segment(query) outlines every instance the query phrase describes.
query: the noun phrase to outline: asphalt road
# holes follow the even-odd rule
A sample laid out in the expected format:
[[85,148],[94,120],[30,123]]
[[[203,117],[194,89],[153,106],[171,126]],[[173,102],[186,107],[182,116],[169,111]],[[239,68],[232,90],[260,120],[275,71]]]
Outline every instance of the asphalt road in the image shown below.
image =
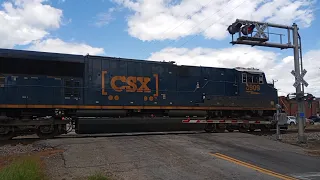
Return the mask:
[[68,138],[54,139],[47,141],[39,141],[38,143],[64,149],[63,154],[52,157],[46,160],[48,172],[53,179],[80,179],[96,172],[102,172],[117,179],[143,180],[146,179],[169,179],[176,180],[215,179],[219,180],[223,179],[242,180],[248,179],[252,180],[293,179],[320,179],[320,157],[307,155],[305,151],[299,147],[270,140],[264,137],[256,136],[248,134],[236,133],[223,133],[221,134],[193,134],[169,135],[130,136],[87,138]]

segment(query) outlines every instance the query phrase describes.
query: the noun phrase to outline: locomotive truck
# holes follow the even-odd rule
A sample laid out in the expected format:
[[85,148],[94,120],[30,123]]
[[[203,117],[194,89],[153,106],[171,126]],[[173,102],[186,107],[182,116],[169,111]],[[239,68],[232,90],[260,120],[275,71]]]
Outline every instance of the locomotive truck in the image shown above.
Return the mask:
[[19,135],[36,134],[41,138],[47,139],[67,132],[66,125],[70,123],[74,125],[76,133],[99,133],[107,131],[108,127],[129,125],[129,129],[136,125],[145,127],[153,125],[161,125],[169,129],[173,127],[180,129],[199,126],[208,132],[216,132],[239,130],[243,132],[256,129],[267,130],[276,127],[273,118],[278,100],[277,91],[274,86],[266,81],[265,73],[259,69],[238,67],[232,68],[224,68],[178,65],[171,61],[167,62],[84,55],[78,55],[42,52],[8,49],[0,49],[0,138],[5,141]]

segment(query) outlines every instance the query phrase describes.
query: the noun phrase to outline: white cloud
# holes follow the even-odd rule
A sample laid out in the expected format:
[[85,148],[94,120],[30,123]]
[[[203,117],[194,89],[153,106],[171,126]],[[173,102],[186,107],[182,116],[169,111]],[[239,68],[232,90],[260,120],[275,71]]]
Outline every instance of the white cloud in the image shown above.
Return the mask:
[[301,27],[308,27],[314,18],[313,11],[313,7],[315,0],[244,0],[195,0],[182,0],[178,3],[174,0],[114,0],[117,3],[133,11],[133,13],[128,18],[128,31],[131,36],[136,37],[142,40],[155,40],[174,39],[200,33],[207,38],[222,39],[226,37],[227,33],[226,29],[229,24],[235,21],[236,18],[245,19],[250,19],[260,21],[267,21],[290,25],[295,21]]
[[95,55],[104,54],[104,50],[105,49],[101,48],[92,47],[86,44],[82,43],[71,43],[65,42],[60,39],[49,39],[45,40],[36,42],[27,49],[31,50],[47,52],[64,53],[70,54],[74,54],[85,55],[89,53],[91,55]]
[[[152,54],[149,58],[149,60],[166,61],[174,61],[178,64],[183,65],[189,65],[232,68],[237,67],[251,67],[258,68],[264,71],[268,82],[272,82],[272,79],[278,80],[275,85],[278,90],[279,88],[279,95],[288,95],[286,94],[295,92],[295,88],[293,86],[294,78],[290,72],[294,69],[293,60],[292,56],[280,59],[279,54],[247,46],[236,46],[229,48],[222,49],[196,48],[192,49],[182,48],[166,48]],[[308,72],[305,77],[305,79],[309,84],[308,88],[304,88],[306,92],[312,93],[317,96],[320,96],[320,65],[317,67],[317,57],[320,57],[320,50],[314,50],[306,53],[303,57],[304,61],[303,65]]]
[[0,47],[7,48],[11,48],[17,45],[26,45],[32,42],[32,41],[41,39],[49,34],[48,30],[59,28],[60,26],[62,15],[62,10],[54,8],[49,5],[43,4],[46,0],[10,0],[2,3],[3,10],[0,11]]
[[[3,10],[0,11],[0,48],[12,48],[18,45],[32,45],[27,48],[33,50],[51,52],[55,52],[77,54],[101,54],[105,51],[101,48],[97,48],[81,43],[71,43],[65,42],[60,39],[46,39],[50,33],[48,32],[53,29],[58,29],[63,24],[62,19],[62,10],[53,7],[47,4],[43,4],[48,0],[10,0],[2,3]],[[71,22],[71,19],[67,22],[67,23]]]
[[120,11],[118,10],[120,9],[112,7],[114,8],[109,8],[107,12],[99,13],[95,18],[96,20],[95,25],[99,27],[109,24],[111,21],[115,20],[115,17],[113,17],[113,13],[116,11]]

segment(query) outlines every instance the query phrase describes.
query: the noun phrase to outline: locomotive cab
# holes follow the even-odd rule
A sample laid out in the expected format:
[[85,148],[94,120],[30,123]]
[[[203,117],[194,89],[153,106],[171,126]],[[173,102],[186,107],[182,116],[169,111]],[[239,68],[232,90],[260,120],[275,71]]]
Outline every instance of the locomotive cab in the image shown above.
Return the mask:
[[248,94],[259,94],[261,90],[261,86],[263,86],[265,81],[264,74],[265,73],[261,73],[243,72],[241,73],[242,79],[242,84],[245,88],[244,91]]
[[234,68],[239,72],[239,84],[240,88],[239,90],[241,95],[265,95],[270,92],[272,92],[276,89],[266,81],[265,73],[262,71],[258,69],[252,68],[244,68],[236,67],[238,68]]
[[240,96],[244,97],[252,103],[254,103],[254,106],[265,108],[274,108],[276,103],[278,103],[277,96],[277,91],[274,86],[269,84],[266,80],[265,73],[262,71],[258,69],[252,68],[243,68],[237,67],[236,69],[239,73],[239,92]]

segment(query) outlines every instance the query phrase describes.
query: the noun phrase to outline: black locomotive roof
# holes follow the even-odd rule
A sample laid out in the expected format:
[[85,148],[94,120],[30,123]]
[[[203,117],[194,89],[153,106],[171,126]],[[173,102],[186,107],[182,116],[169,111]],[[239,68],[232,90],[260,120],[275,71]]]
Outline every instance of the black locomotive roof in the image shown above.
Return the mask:
[[74,62],[82,63],[85,61],[84,60],[83,56],[79,55],[65,54],[61,53],[41,52],[25,50],[7,49],[1,49],[0,47],[0,58],[10,58],[23,59],[40,60],[55,61]]
[[[0,47],[0,58],[13,58],[22,59],[39,60],[60,61],[67,62],[84,63],[85,56],[81,55],[69,54],[62,53],[42,52],[25,50],[7,49],[1,49]],[[201,66],[201,67],[206,68],[227,69],[231,70],[243,71],[253,73],[262,73],[264,72],[258,69],[244,68],[239,67],[233,68],[213,67]],[[90,55],[88,53],[87,57],[96,58],[109,59],[125,61],[141,61],[143,60],[125,58],[115,57],[102,56]],[[150,60],[145,60],[144,63],[155,63],[160,64],[167,63],[175,65],[173,61],[169,62]],[[180,66],[187,67],[199,67],[199,66],[186,65],[182,65]]]

